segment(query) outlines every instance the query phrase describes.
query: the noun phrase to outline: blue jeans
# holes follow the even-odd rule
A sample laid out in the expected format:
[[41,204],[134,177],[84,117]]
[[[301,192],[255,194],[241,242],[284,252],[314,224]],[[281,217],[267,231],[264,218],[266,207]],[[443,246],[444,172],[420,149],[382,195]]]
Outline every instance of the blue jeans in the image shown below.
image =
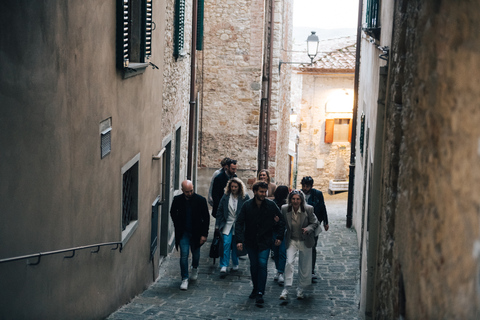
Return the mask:
[[[286,242],[282,241],[280,246],[275,246],[275,244],[274,243],[272,249],[274,253],[274,258],[275,266],[277,270],[277,272],[282,273],[284,273],[285,269],[286,261],[286,250],[285,243]],[[275,232],[273,235],[273,241],[275,242],[277,235]]]
[[257,250],[259,249],[254,249],[247,246],[246,249],[249,257],[250,263],[250,269],[251,277],[253,284],[254,290],[261,294],[265,294],[265,289],[267,277],[267,264],[270,252],[270,248],[262,251]]
[[199,264],[200,254],[200,247],[198,243],[194,245],[198,248],[194,249],[193,248],[191,241],[192,236],[190,232],[185,232],[182,237],[179,244],[180,250],[180,260],[181,274],[182,280],[189,279],[188,267],[188,263],[189,249],[191,249],[192,255],[192,267],[197,268]]
[[232,243],[233,237],[233,227],[228,235],[222,234],[223,242],[223,255],[220,260],[220,267],[228,267],[230,259],[230,252],[231,250],[232,258],[232,262],[234,266],[237,266],[239,263],[237,254],[236,243]]

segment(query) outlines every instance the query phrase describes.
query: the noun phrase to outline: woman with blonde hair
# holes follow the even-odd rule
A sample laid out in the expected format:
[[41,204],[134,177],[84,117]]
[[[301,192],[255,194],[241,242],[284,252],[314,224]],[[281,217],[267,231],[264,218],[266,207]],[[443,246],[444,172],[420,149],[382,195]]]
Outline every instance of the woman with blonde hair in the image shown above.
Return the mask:
[[273,183],[271,181],[270,175],[268,170],[266,169],[261,169],[258,173],[257,177],[257,181],[263,181],[267,183],[268,185],[267,194],[266,198],[272,200],[274,199],[274,193],[276,189],[277,186]]
[[236,246],[236,241],[234,241],[235,231],[235,221],[245,201],[250,199],[246,192],[246,188],[243,182],[239,178],[235,177],[228,181],[218,207],[216,219],[216,227],[222,235],[223,243],[223,254],[220,259],[220,277],[225,278],[230,260],[230,252],[233,266],[231,270],[236,272],[238,269],[238,258]]

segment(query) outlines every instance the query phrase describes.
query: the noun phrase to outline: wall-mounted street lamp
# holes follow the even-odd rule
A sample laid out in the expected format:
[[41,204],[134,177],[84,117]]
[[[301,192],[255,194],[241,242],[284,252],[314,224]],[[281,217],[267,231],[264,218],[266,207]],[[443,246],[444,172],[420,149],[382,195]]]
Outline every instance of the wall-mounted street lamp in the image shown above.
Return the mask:
[[301,123],[299,124],[297,124],[297,121],[298,115],[294,112],[293,107],[290,112],[290,122],[291,126],[297,128],[300,132],[301,130]]
[[284,62],[280,60],[279,65],[279,74],[281,69],[282,64],[305,64],[312,65],[314,59],[318,53],[319,39],[315,31],[312,31],[310,35],[307,38],[307,54],[311,61],[310,63],[306,62]]
[[291,109],[290,118],[290,123],[293,125],[295,125],[297,120],[297,115],[298,114],[294,113],[293,109]]

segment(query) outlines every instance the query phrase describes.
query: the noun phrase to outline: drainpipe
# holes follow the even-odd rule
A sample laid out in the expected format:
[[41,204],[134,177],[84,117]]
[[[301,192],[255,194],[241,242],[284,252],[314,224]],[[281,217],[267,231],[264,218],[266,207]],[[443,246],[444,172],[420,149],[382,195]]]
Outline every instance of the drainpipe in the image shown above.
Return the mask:
[[270,132],[271,103],[272,103],[271,95],[272,91],[273,57],[274,33],[274,6],[275,0],[270,0],[270,20],[269,25],[270,23],[269,56],[268,79],[268,86],[267,93],[268,97],[267,104],[266,127],[265,155],[265,161],[264,168],[268,170],[269,156]]
[[191,69],[190,92],[190,98],[189,123],[188,148],[187,171],[187,179],[190,180],[192,179],[193,157],[194,143],[195,115],[196,103],[195,86],[196,78],[196,53],[197,31],[197,0],[192,0],[192,32],[191,55]]
[[[269,153],[270,131],[271,96],[272,86],[273,60],[274,20],[274,0],[270,0],[270,21],[268,22],[270,31],[268,42],[269,43],[268,58],[268,64],[265,69],[265,62],[263,65],[263,69],[268,76],[263,76],[262,83],[262,96],[260,108],[259,142],[258,151],[258,170],[263,169],[268,169]],[[267,87],[265,90],[265,78],[267,81]]]
[[350,158],[349,173],[349,177],[348,200],[347,204],[346,227],[351,229],[352,223],[353,202],[354,194],[355,168],[356,140],[356,130],[357,120],[358,100],[359,79],[360,63],[360,52],[362,25],[362,20],[363,0],[359,0],[358,17],[357,28],[356,51],[356,55],[354,89],[354,100],[352,120],[351,154]]

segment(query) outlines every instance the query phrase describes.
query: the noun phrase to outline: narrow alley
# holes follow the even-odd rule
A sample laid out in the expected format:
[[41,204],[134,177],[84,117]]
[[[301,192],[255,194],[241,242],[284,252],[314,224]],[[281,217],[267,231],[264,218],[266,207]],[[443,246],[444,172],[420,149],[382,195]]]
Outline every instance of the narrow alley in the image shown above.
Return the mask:
[[247,297],[251,290],[248,259],[240,259],[240,270],[235,273],[230,272],[225,279],[220,279],[217,259],[215,265],[208,255],[213,233],[214,219],[211,220],[209,238],[206,244],[202,247],[199,275],[197,282],[191,282],[187,291],[180,291],[179,256],[177,250],[166,258],[160,267],[160,275],[156,282],[129,303],[108,317],[109,320],[160,319],[361,319],[358,309],[359,255],[355,230],[346,228],[345,221],[347,202],[347,192],[334,195],[324,194],[330,223],[330,231],[320,233],[317,249],[317,272],[319,279],[311,287],[305,300],[297,300],[291,297],[286,303],[278,299],[282,289],[273,279],[275,270],[273,260],[269,261],[267,288],[264,308],[259,308]]

